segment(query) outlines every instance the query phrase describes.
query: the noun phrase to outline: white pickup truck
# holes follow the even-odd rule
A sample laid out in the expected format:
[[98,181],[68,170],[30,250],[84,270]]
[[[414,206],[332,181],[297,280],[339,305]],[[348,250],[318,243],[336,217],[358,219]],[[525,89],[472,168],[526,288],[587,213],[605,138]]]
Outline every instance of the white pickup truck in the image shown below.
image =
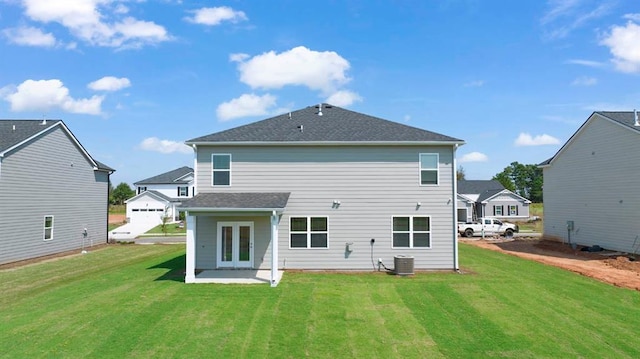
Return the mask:
[[506,237],[512,237],[513,233],[517,233],[519,229],[517,225],[511,223],[503,222],[497,219],[491,218],[480,218],[478,222],[464,223],[458,223],[458,233],[466,237],[481,236],[502,235]]

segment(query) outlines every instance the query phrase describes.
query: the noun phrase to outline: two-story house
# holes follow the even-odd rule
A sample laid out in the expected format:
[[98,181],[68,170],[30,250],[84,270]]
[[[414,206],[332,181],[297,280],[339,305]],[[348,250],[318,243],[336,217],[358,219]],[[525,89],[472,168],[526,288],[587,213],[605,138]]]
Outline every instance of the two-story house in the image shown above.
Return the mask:
[[187,141],[195,150],[195,197],[182,203],[180,210],[186,212],[187,226],[185,283],[207,282],[207,272],[227,268],[270,269],[270,283],[277,286],[282,269],[347,270],[376,270],[380,264],[392,265],[395,256],[412,256],[416,269],[458,269],[456,223],[456,173],[455,153],[462,140],[325,104],[321,104]]
[[107,238],[109,176],[113,169],[95,160],[85,149],[61,120],[0,120],[0,264],[46,256],[88,247],[93,244],[104,244]]
[[135,196],[125,201],[126,207],[126,216],[129,223],[138,223],[142,222],[147,223],[152,227],[162,223],[162,219],[166,216],[171,221],[178,221],[178,212],[176,209],[184,199],[192,198],[193,194],[194,181],[192,168],[185,166],[134,183],[136,194]]

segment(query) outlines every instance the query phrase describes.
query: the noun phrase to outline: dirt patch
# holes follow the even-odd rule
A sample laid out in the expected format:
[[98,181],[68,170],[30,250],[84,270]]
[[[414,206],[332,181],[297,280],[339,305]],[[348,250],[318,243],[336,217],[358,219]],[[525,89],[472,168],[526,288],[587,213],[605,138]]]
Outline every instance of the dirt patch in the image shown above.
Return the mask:
[[126,214],[115,214],[109,213],[108,216],[108,222],[109,224],[118,223],[124,223],[126,220]]
[[634,261],[632,256],[623,253],[610,251],[594,252],[582,251],[580,245],[575,249],[566,244],[542,239],[492,240],[474,240],[460,239],[460,241],[483,248],[501,252],[536,261],[572,271],[579,274],[621,287],[628,288],[640,291],[640,258]]

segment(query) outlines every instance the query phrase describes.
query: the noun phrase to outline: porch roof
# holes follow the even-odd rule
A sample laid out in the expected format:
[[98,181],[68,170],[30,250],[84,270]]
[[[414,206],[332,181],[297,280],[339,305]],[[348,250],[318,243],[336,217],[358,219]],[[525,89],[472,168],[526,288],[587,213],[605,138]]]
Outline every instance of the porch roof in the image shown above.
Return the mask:
[[279,212],[283,211],[287,204],[291,192],[249,192],[235,193],[225,192],[223,193],[201,193],[190,199],[183,201],[181,206],[179,206],[179,211],[202,211],[213,212],[236,211],[275,211]]

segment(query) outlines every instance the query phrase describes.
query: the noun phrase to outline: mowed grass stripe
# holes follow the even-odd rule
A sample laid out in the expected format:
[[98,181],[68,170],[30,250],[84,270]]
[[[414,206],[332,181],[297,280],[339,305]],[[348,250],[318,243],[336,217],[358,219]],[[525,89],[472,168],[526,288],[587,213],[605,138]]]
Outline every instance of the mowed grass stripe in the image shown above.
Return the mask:
[[250,358],[310,358],[536,357],[640,357],[640,350],[635,344],[640,322],[640,292],[617,288],[555,268],[462,244],[460,248],[461,263],[469,274],[441,273],[422,273],[406,279],[379,273],[350,274],[287,272],[277,289],[264,285],[187,285],[183,283],[184,246],[114,246],[84,255],[0,272],[0,348],[0,357],[131,358],[227,357]]

